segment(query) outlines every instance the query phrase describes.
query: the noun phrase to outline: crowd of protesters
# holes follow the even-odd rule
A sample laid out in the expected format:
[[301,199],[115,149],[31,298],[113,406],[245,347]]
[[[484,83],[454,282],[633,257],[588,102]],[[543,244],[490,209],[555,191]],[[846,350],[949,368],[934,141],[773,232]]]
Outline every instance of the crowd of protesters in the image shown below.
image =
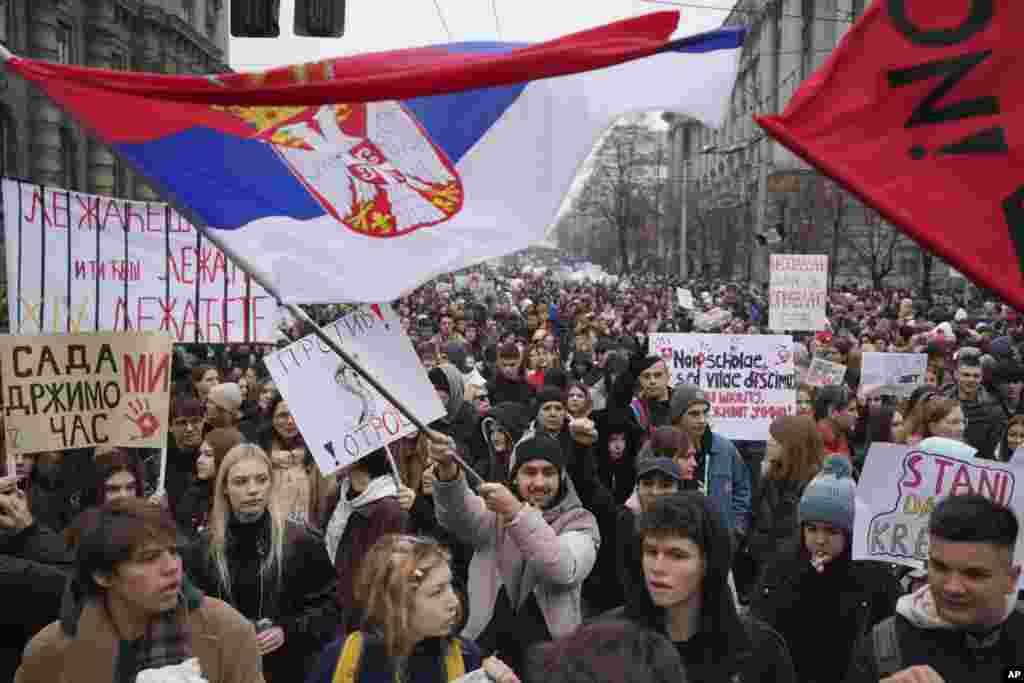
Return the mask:
[[[792,414],[774,419],[765,442],[733,441],[717,432],[701,388],[673,382],[665,360],[648,352],[647,338],[660,332],[768,333],[766,292],[744,284],[640,276],[605,285],[555,277],[549,268],[477,268],[473,286],[456,289],[450,279],[425,286],[394,304],[446,414],[425,433],[415,433],[333,474],[320,473],[290,410],[253,349],[177,351],[164,486],[158,491],[159,452],[106,448],[7,457],[0,485],[0,681],[164,681],[143,675],[192,661],[209,683],[295,680],[440,682],[480,668],[496,681],[892,681],[991,680],[1007,666],[1024,664],[1024,629],[1015,608],[1019,569],[1012,561],[1018,528],[1013,511],[970,494],[943,501],[931,513],[928,572],[852,559],[855,484],[872,442],[924,443],[937,451],[1007,461],[1024,442],[1024,320],[1001,303],[948,298],[925,303],[906,291],[849,288],[830,293],[827,331],[794,334],[793,358],[802,378],[815,356],[847,366],[843,383],[822,388],[800,383]],[[863,352],[927,353],[927,379],[908,394],[859,391]],[[312,309],[324,324],[346,312],[334,306]],[[680,307],[676,286],[692,291],[694,307]],[[283,331],[290,340],[309,331],[297,323]]]

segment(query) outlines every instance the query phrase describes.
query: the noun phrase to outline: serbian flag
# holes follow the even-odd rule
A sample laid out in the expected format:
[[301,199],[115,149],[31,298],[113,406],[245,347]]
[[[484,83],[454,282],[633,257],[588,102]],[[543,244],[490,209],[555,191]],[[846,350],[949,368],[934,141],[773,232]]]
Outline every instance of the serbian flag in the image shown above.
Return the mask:
[[362,55],[254,73],[196,77],[115,72],[10,58],[7,67],[38,86],[132,166],[185,215],[207,228],[246,263],[240,265],[272,285],[286,302],[390,301],[435,276],[527,247],[543,239],[580,166],[603,131],[621,114],[654,109],[681,111],[714,126],[723,120],[733,87],[744,29],[725,29],[674,40],[679,14],[660,11],[538,44],[462,43]]
[[1024,61],[1024,3],[1019,0],[877,0],[847,35],[820,70],[803,83],[781,115],[755,118],[771,136],[855,194],[920,243],[984,286],[997,292],[1018,309],[1024,309],[1024,90],[1021,86],[1021,65]]

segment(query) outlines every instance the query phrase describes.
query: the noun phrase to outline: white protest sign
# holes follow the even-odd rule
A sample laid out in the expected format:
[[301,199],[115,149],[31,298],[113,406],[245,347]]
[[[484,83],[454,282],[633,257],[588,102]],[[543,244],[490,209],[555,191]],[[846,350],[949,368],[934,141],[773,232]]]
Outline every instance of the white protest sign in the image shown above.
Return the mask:
[[[264,361],[278,389],[284,398],[321,472],[327,475],[416,430],[413,425],[315,335],[311,334],[266,357]],[[443,416],[445,411],[394,311],[388,305],[367,305],[322,329],[423,422],[428,423]]]
[[791,337],[782,335],[739,335],[657,334],[649,338],[649,352],[663,358],[668,366],[672,385],[683,382],[703,388],[711,407],[710,419],[713,430],[728,438],[744,440],[766,440],[772,419],[784,415],[795,414],[795,394],[796,378],[793,360]]
[[68,335],[0,335],[0,366],[2,370],[6,447],[9,454],[56,451],[104,445],[138,448],[161,448],[166,442],[169,410],[172,340],[169,335],[157,333],[101,333]]
[[820,358],[814,358],[806,375],[804,381],[809,385],[818,387],[823,386],[841,385],[844,380],[847,368],[845,365],[836,363]]
[[11,330],[24,333],[71,333],[93,331],[164,331],[180,342],[273,342],[276,330],[276,306],[269,295],[168,205],[156,202],[139,202],[86,194],[3,179],[4,221]]
[[694,307],[694,302],[692,294],[689,289],[680,288],[676,288],[677,302],[680,307],[691,311]]
[[826,328],[826,311],[828,272],[828,257],[824,255],[798,255],[772,254],[770,261],[770,289],[769,328],[776,331],[818,331]]
[[904,398],[910,395],[916,386],[926,383],[927,369],[927,355],[922,353],[902,353],[864,352],[862,356],[862,368],[859,395],[865,397],[883,394]]
[[[856,489],[856,511],[852,549],[852,558],[895,563],[921,569],[928,556],[928,522],[934,506],[948,495],[978,493],[1010,508],[1020,517],[1024,512],[1024,465],[973,458],[970,447],[963,446],[963,454],[941,454],[918,447],[875,442],[871,447]],[[1024,557],[1024,543],[1018,543],[1015,552],[1017,563]]]

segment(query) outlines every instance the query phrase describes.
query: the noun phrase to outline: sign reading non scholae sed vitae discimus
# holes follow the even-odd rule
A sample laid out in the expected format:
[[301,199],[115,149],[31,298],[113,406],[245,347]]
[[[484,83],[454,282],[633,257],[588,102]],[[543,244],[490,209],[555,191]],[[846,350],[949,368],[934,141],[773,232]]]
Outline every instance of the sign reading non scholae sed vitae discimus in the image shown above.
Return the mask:
[[649,338],[649,352],[663,358],[670,374],[670,385],[685,383],[701,387],[711,406],[709,417],[714,431],[732,439],[749,440],[766,440],[771,421],[778,417],[795,413],[796,378],[792,350],[792,340],[789,336],[769,335],[655,334]]
[[172,341],[169,335],[157,333],[86,333],[70,335],[0,335],[0,367],[6,446],[11,454],[57,451],[105,445],[144,448],[161,448],[166,440],[169,405]]

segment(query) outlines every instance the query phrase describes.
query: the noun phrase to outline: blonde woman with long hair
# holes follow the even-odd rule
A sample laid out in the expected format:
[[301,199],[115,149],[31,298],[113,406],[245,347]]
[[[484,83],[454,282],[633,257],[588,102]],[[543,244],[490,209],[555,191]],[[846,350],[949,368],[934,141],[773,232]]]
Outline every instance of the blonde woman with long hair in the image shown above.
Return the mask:
[[226,454],[217,471],[209,524],[190,553],[188,568],[194,583],[207,594],[219,598],[232,605],[253,623],[257,629],[265,677],[268,682],[302,679],[322,647],[333,637],[338,622],[333,597],[335,573],[322,542],[304,527],[288,520],[277,505],[271,462],[264,450],[252,444],[244,443],[234,447]]
[[380,538],[363,558],[356,582],[360,606],[364,615],[360,629],[332,643],[323,653],[308,683],[373,683],[379,681],[400,681],[404,683],[446,683],[483,667],[492,680],[501,683],[519,683],[513,671],[494,657],[482,662],[479,648],[471,641],[456,635],[464,623],[464,605],[454,586],[448,551],[433,538],[391,534]]

